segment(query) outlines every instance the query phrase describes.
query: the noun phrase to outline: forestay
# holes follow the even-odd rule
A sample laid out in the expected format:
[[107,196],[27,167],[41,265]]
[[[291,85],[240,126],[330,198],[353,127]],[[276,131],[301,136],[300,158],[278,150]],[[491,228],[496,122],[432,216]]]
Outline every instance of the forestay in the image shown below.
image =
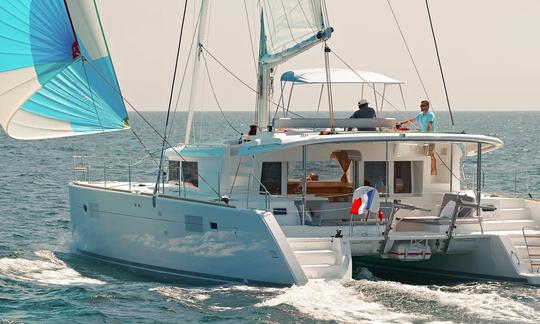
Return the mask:
[[18,1],[0,1],[0,124],[11,137],[22,139],[36,139],[69,136],[128,128],[128,118],[101,25],[98,12],[94,0],[22,0]]

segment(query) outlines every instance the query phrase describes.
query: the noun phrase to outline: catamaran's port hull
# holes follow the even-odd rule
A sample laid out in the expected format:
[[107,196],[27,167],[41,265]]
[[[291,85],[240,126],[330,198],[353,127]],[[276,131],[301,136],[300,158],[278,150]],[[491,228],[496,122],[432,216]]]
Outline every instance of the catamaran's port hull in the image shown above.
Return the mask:
[[70,184],[69,191],[74,248],[82,254],[104,261],[138,270],[163,279],[171,279],[179,282],[220,284],[225,283],[240,283],[270,286],[285,286],[304,283],[306,279],[291,250],[282,231],[271,213],[228,207],[223,205],[162,196],[157,198],[155,208],[151,195],[106,189],[78,184]]

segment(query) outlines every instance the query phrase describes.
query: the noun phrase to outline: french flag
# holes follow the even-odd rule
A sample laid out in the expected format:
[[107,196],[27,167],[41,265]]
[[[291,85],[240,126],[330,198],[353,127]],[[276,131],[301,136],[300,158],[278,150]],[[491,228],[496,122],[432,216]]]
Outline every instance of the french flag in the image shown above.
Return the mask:
[[[376,213],[380,207],[374,205],[374,201],[376,200],[378,201],[379,196],[376,189],[368,186],[364,186],[356,189],[353,195],[352,200],[352,205],[350,211],[350,215],[358,215],[362,214],[367,210],[376,209]],[[375,205],[379,205],[376,202]]]

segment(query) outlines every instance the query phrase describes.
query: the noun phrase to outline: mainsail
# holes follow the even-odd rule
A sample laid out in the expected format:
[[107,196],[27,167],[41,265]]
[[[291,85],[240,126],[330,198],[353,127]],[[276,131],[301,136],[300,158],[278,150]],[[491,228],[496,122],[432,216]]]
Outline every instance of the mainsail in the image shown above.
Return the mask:
[[10,137],[22,139],[37,139],[70,136],[129,128],[127,114],[101,25],[96,5],[93,0],[14,0],[0,2],[0,123]]
[[291,0],[287,1],[281,0],[265,0],[261,2],[263,16],[264,38],[263,46],[267,55],[273,55],[281,53],[302,43],[325,29],[321,0]]
[[257,125],[261,128],[265,128],[269,123],[269,102],[272,92],[272,74],[274,67],[322,42],[329,40],[334,29],[329,27],[324,12],[324,0],[261,0],[261,24],[259,58],[257,112]]

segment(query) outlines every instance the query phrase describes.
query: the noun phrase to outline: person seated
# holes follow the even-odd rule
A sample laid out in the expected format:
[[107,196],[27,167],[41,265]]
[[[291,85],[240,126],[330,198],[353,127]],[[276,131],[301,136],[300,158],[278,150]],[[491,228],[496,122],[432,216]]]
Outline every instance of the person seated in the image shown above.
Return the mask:
[[[358,110],[353,113],[350,118],[376,118],[376,112],[373,108],[369,107],[369,102],[365,99],[361,99],[358,103]],[[376,131],[376,128],[356,128],[360,131]],[[352,129],[353,128],[349,128],[346,130],[351,131]]]
[[309,181],[318,181],[319,179],[319,177],[317,173],[313,172],[312,172],[307,176],[306,180]]

